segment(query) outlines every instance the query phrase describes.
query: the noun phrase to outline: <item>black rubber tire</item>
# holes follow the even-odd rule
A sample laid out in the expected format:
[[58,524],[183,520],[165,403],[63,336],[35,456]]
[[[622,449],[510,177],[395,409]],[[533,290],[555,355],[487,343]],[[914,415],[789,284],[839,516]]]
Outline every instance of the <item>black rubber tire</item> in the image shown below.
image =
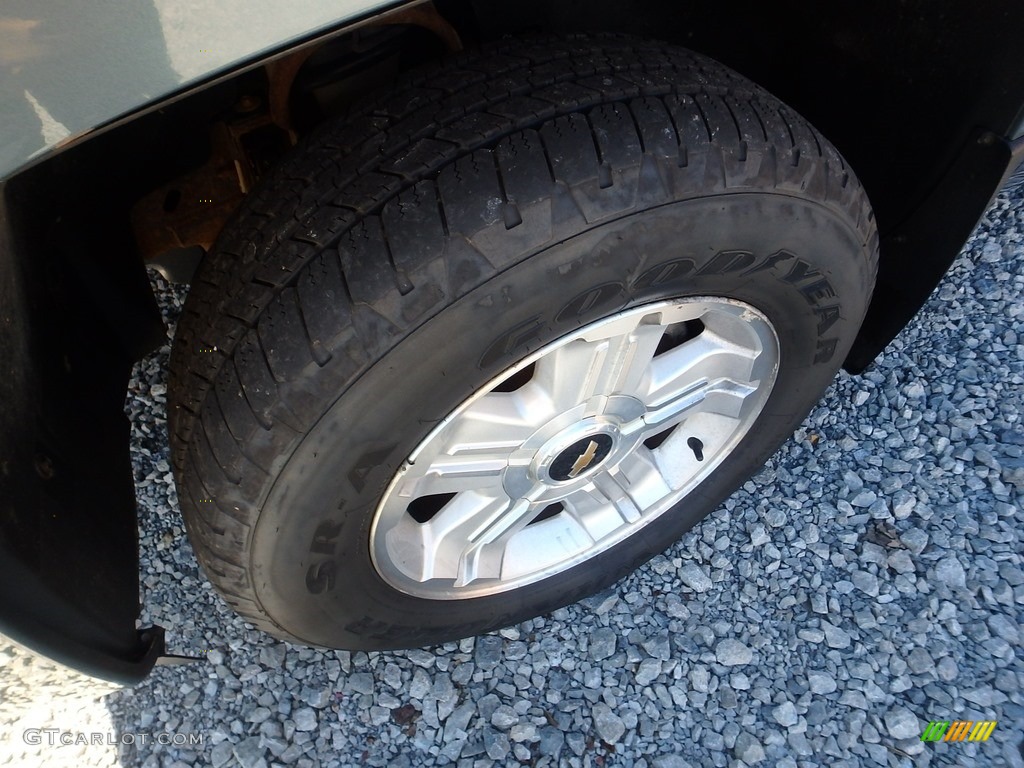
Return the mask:
[[[172,354],[169,421],[180,503],[199,561],[227,601],[255,625],[282,638],[331,647],[378,649],[425,645],[491,630],[566,605],[613,582],[672,543],[763,464],[821,396],[853,340],[867,306],[876,271],[877,237],[867,197],[837,151],[806,122],[763,90],[715,62],[676,48],[618,37],[510,41],[412,75],[389,94],[305,141],[249,199],[201,266],[185,307]],[[684,295],[720,295],[747,301],[768,316],[781,339],[781,366],[774,392],[747,439],[680,506],[614,548],[558,576],[498,596],[455,601],[428,601],[399,593],[381,580],[370,562],[367,533],[378,499],[399,465],[433,426],[487,380],[530,352],[584,324],[633,305]]]

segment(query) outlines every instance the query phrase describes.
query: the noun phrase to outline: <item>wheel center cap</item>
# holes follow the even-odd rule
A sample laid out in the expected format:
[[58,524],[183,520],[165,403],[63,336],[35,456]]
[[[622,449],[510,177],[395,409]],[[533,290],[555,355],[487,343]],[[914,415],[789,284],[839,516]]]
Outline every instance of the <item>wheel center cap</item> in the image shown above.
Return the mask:
[[600,464],[610,453],[614,444],[610,434],[598,433],[593,435],[580,439],[561,452],[551,464],[548,473],[552,480],[563,482],[573,479]]

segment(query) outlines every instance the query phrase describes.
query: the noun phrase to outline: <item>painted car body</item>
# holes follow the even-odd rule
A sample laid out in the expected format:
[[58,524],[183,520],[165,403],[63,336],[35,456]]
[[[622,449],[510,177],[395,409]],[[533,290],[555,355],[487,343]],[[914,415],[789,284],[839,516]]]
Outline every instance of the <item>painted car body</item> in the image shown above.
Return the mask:
[[88,3],[41,3],[30,0],[5,0],[0,6],[0,156],[0,180],[27,164],[111,121],[232,68],[349,20],[394,3],[387,0],[295,0],[286,4],[272,0],[92,0]]

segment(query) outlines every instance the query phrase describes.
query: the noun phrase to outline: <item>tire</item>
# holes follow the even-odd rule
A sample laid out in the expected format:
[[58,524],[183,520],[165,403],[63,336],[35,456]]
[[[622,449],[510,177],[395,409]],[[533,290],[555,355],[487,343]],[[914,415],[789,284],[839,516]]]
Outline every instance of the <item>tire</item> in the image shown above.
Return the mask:
[[[499,628],[568,604],[611,584],[669,546],[757,470],[798,425],[835,375],[860,326],[876,273],[877,237],[866,194],[836,150],[800,117],[755,85],[713,61],[677,48],[612,37],[507,42],[410,76],[393,91],[305,141],[249,199],[202,264],[187,300],[172,352],[169,394],[173,462],[183,514],[199,561],[223,597],[251,623],[281,638],[325,647],[384,649],[439,643]],[[452,550],[412,552],[448,575],[418,588],[404,557],[408,521],[387,515],[416,450],[430,450],[482,392],[509,392],[549,362],[513,375],[533,354],[557,362],[556,345],[587,346],[584,335],[641,316],[642,325],[682,317],[663,338],[686,331],[687,365],[698,365],[691,338],[740,338],[764,364],[750,388],[758,397],[735,406],[745,420],[698,466],[668,483],[672,491],[635,529],[622,522],[612,546],[587,548],[557,567],[520,555],[532,574],[508,581],[491,561],[472,590],[459,592],[449,559],[459,540],[438,535]],[[560,483],[584,483],[569,473],[614,472],[581,435],[591,460],[578,448],[550,454],[541,495]],[[558,525],[577,524],[556,510]],[[703,337],[709,322],[721,335]]]

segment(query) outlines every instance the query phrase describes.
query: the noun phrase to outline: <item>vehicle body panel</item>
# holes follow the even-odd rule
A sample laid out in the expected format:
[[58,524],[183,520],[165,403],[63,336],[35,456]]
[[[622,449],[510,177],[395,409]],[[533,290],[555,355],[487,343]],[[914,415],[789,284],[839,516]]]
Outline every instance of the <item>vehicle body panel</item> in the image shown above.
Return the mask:
[[142,0],[93,0],[88,3],[40,3],[33,0],[5,0],[0,6],[0,164],[0,179],[6,178],[24,164],[116,118],[223,71],[340,23],[395,3],[391,0],[296,0],[284,4],[275,0]]
[[[87,236],[79,239],[74,229],[48,227],[23,207],[7,183],[0,182],[0,631],[23,644],[94,675],[129,683],[144,677],[163,650],[161,630],[138,631],[138,525],[129,452],[129,424],[123,409],[125,389],[134,356],[162,340],[163,333],[127,342],[112,324],[109,309],[147,295],[138,286],[147,280],[140,264],[132,285],[122,284],[119,292],[91,259]],[[17,260],[8,257],[37,237],[42,244],[33,259]],[[160,330],[144,317],[156,313],[155,304],[140,309],[135,327]],[[98,295],[82,287],[83,282],[104,286]]]

